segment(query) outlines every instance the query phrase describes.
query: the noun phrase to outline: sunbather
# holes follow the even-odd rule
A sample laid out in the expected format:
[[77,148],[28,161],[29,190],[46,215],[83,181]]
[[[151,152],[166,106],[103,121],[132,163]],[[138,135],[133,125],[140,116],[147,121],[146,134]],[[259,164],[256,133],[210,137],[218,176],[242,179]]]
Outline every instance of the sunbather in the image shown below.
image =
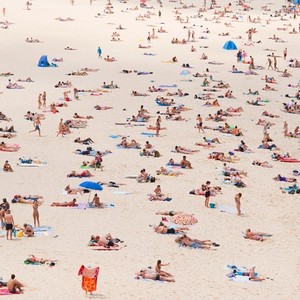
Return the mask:
[[72,201],[66,202],[60,203],[62,202],[54,202],[50,205],[52,206],[67,207],[75,207],[79,205],[75,202],[78,201],[74,198]]
[[174,228],[166,226],[164,223],[160,222],[160,224],[159,225],[154,227],[154,231],[161,234],[173,234],[182,233],[187,230],[189,230],[189,228],[187,227],[178,227]]
[[201,249],[210,250],[212,246],[218,247],[220,245],[218,244],[211,242],[213,241],[207,240],[202,241],[197,239],[192,239],[188,237],[188,236],[184,234],[183,236],[177,238],[175,241],[182,246],[188,246],[188,247]]
[[245,238],[248,239],[259,241],[264,241],[267,239],[264,237],[269,236],[270,236],[269,234],[258,232],[252,232],[251,229],[247,229],[245,233]]

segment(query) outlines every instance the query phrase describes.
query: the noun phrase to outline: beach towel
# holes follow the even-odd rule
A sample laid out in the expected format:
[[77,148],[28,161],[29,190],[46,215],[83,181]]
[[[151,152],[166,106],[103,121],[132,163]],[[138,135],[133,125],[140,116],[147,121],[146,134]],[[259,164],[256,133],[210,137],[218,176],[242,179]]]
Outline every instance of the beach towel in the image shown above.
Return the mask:
[[113,246],[108,247],[102,246],[92,246],[91,248],[92,250],[101,251],[114,251],[112,250],[116,251],[121,249],[123,248],[117,245],[115,245]]
[[83,290],[90,293],[96,290],[97,286],[97,282],[99,271],[99,267],[93,268],[87,268],[83,265],[82,265],[79,270],[78,275],[82,275],[82,282],[81,286]]
[[11,294],[7,288],[0,288],[0,296],[1,296],[11,295],[20,294],[20,292],[12,293]]
[[169,85],[163,84],[158,86],[161,88],[177,88],[177,84],[175,84]]
[[144,136],[153,137],[157,135],[155,133],[147,132],[142,132],[141,135],[146,135]]
[[125,195],[134,194],[132,192],[126,191],[115,191],[112,193],[119,195]]
[[[236,207],[229,206],[225,205],[218,205],[218,208],[220,212],[225,212],[231,214],[237,214],[237,211]],[[244,211],[242,210],[241,209],[241,213],[244,214]]]

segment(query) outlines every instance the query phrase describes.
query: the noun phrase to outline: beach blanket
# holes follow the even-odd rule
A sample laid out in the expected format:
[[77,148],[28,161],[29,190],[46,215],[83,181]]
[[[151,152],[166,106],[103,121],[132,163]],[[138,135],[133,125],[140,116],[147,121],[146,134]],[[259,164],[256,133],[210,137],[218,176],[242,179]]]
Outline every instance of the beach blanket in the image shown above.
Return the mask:
[[134,194],[132,192],[126,191],[115,191],[112,193],[119,195],[125,195]]
[[175,84],[170,85],[164,84],[158,86],[161,88],[177,88],[177,85]]
[[141,135],[146,135],[144,136],[153,137],[157,135],[155,133],[147,132],[142,132]]
[[95,209],[110,208],[114,207],[116,206],[112,203],[107,203],[109,204],[104,203],[103,202],[102,207],[99,208],[95,206],[88,202],[89,203],[77,203],[77,206],[72,207],[70,208],[79,209],[84,209],[97,208]]
[[0,296],[12,295],[19,294],[20,294],[20,292],[14,293],[10,293],[8,289],[6,288],[0,288]]
[[123,248],[118,245],[114,245],[114,246],[107,247],[101,246],[92,246],[91,248],[92,250],[101,251],[114,251],[112,250],[116,251],[121,249]]

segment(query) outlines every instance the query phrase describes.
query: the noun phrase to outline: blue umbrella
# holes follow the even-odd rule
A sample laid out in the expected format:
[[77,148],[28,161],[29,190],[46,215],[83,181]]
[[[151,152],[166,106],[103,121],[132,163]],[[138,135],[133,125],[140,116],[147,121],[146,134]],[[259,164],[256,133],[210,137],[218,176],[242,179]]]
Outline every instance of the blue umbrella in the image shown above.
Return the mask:
[[182,70],[180,73],[180,75],[184,75],[185,76],[191,74],[191,72],[190,71],[185,69],[186,70]]
[[79,184],[81,185],[78,186],[91,190],[99,190],[99,191],[103,190],[103,188],[99,183],[90,181],[85,181]]

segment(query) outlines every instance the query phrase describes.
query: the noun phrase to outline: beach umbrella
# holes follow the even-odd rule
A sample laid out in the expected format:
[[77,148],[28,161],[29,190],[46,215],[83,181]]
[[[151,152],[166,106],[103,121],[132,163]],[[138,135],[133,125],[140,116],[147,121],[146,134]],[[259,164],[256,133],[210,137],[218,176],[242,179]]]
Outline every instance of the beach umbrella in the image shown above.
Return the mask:
[[87,207],[88,205],[88,204],[90,200],[91,190],[95,190],[96,192],[96,190],[101,191],[103,190],[103,188],[99,183],[91,181],[85,181],[79,184],[80,188],[81,187],[89,190],[89,195],[88,200],[86,204]]
[[231,40],[228,41],[224,44],[223,49],[228,50],[237,50],[237,47],[235,43]]
[[185,75],[189,75],[192,73],[188,70],[185,69],[181,71],[180,74],[180,75],[187,76]]
[[103,188],[99,183],[91,181],[85,181],[79,184],[81,185],[78,186],[91,190],[99,190],[99,191],[103,190]]

